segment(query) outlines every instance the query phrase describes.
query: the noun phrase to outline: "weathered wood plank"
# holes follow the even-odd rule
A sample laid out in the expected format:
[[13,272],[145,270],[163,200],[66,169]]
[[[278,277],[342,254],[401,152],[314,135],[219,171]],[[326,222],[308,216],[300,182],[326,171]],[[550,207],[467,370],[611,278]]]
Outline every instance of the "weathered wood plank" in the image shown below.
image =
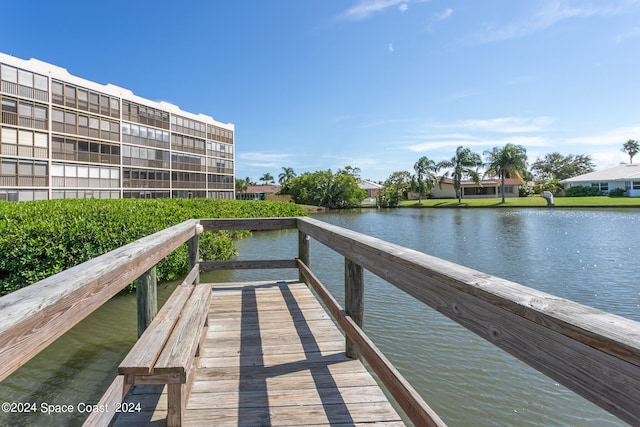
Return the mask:
[[[307,321],[305,314],[309,309],[315,313],[320,306],[304,284],[278,283],[252,286],[216,285],[212,293],[211,309],[224,307],[224,315],[220,318],[214,313],[209,314],[210,326],[199,361],[195,379],[185,415],[185,423],[192,425],[260,425],[265,422],[272,425],[355,425],[362,423],[390,422],[394,425],[402,425],[401,420],[371,376],[360,361],[347,358],[344,352],[344,338],[325,313],[322,319]],[[216,320],[223,322],[223,326],[216,327]],[[225,305],[231,300],[232,306]]]
[[138,338],[142,335],[144,331],[150,324],[156,315],[158,310],[157,289],[157,282],[156,267],[154,266],[137,279],[136,280],[137,321],[137,326]]
[[197,220],[190,220],[144,238],[0,298],[0,381],[17,369],[100,306],[190,238],[196,233]]
[[[309,386],[302,388],[294,386],[290,388],[278,389],[266,395],[262,392],[249,390],[242,392],[247,401],[245,407],[285,406],[298,405],[338,404],[342,402],[347,403],[367,403],[388,402],[387,398],[377,385],[362,386],[339,389],[331,387],[324,391],[322,398],[314,384],[309,384]],[[189,402],[189,409],[229,409],[238,407],[239,395],[238,391],[228,392],[208,392],[204,390],[197,393],[194,392]]]
[[640,347],[640,323],[557,297],[490,275],[455,264],[409,249],[309,218],[298,218],[298,228],[303,232],[374,273],[557,381],[631,424],[640,424]]
[[124,382],[124,378],[121,374],[116,377],[100,400],[97,405],[98,408],[105,408],[103,412],[95,411],[91,412],[83,424],[83,427],[99,427],[108,426],[116,413],[116,405],[121,402],[123,398]]
[[201,219],[200,223],[203,227],[205,231],[210,230],[239,230],[262,231],[288,229],[293,229],[297,227],[297,218],[293,217],[285,217],[283,218],[252,218],[230,219]]
[[[364,271],[362,267],[345,257],[345,308],[346,312],[357,325],[361,328],[363,327],[364,311]],[[346,352],[347,356],[354,359],[360,356],[352,341],[347,335],[346,340]],[[305,275],[301,270],[300,274]]]
[[202,261],[200,264],[200,271],[227,270],[252,269],[276,269],[297,268],[296,259],[291,259],[289,260],[248,260],[244,261],[240,260],[224,261]]
[[154,373],[184,372],[194,359],[207,316],[212,293],[211,292],[211,287],[207,285],[197,285],[193,291],[192,295],[185,304],[180,316],[153,369]]
[[173,329],[175,322],[192,292],[194,287],[186,286],[178,286],[167,300],[158,314],[154,319],[147,330],[134,345],[119,366],[118,371],[121,374],[150,374]]
[[[299,231],[298,234],[298,258],[306,265],[310,266],[310,237],[307,235]],[[304,283],[304,276],[299,272],[299,281]]]

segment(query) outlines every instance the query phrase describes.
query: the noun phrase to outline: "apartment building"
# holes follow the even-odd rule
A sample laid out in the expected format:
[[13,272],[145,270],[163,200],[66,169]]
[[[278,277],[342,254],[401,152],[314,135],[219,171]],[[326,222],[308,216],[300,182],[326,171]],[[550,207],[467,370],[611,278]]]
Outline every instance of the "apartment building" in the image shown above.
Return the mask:
[[134,95],[132,91],[109,84],[103,85],[71,75],[63,68],[34,59],[24,60],[0,53],[0,200],[22,201],[64,198],[160,198],[168,197],[191,198],[200,197],[234,199],[234,125],[221,123],[206,115],[189,113],[172,104],[148,100]]

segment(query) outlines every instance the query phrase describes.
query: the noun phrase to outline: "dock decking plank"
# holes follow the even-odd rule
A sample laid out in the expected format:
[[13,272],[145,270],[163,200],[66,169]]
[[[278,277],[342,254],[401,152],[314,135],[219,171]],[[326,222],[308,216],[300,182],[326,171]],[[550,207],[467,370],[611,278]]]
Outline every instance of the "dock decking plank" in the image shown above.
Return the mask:
[[[195,376],[185,415],[185,425],[248,426],[328,426],[353,425],[402,426],[403,422],[373,378],[360,361],[347,358],[344,351],[344,338],[314,296],[304,284],[289,282],[214,283],[209,315],[209,326]],[[167,392],[151,386],[136,386],[128,396],[129,401],[142,403],[141,413],[120,414],[115,425],[162,425]]]

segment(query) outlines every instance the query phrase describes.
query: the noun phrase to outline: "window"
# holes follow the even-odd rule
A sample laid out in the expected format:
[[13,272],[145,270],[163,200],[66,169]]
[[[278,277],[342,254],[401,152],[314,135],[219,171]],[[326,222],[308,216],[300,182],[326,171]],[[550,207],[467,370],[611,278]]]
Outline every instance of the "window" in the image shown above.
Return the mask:
[[47,176],[47,163],[43,162],[34,162],[34,168],[33,175],[36,176]]
[[13,145],[17,144],[17,131],[16,129],[8,128],[2,128],[1,135],[0,133],[2,143],[15,144]]
[[2,111],[4,112],[17,113],[17,101],[12,100],[8,99],[2,99]]
[[7,81],[13,83],[18,83],[18,78],[17,69],[4,64],[3,63],[0,69],[0,75],[2,80]]
[[89,109],[88,96],[88,91],[83,89],[78,89],[77,95],[78,99],[78,109],[87,110]]
[[65,85],[65,105],[69,107],[76,108],[76,88],[73,86],[69,85]]
[[18,70],[18,84],[23,86],[32,87],[33,87],[33,73],[26,71],[22,70]]
[[48,78],[45,76],[34,74],[34,88],[44,91],[48,91]]
[[63,104],[64,100],[63,96],[63,92],[64,88],[62,83],[56,81],[52,81],[52,97],[53,103],[59,104]]
[[13,176],[17,175],[17,161],[13,160],[11,160],[3,159],[1,164],[0,171],[1,175],[8,176]]
[[635,190],[640,190],[640,181],[632,181],[632,188]]
[[46,148],[48,147],[48,136],[47,134],[39,133],[36,132],[34,135],[34,145],[35,147]]

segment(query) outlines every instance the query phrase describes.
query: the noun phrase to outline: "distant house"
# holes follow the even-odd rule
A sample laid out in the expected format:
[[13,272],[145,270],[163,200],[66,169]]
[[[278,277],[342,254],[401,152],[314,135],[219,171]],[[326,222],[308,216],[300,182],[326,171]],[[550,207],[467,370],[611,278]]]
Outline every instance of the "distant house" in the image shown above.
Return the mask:
[[280,187],[276,185],[257,185],[255,186],[249,186],[245,192],[240,193],[236,193],[236,200],[268,200],[270,195],[274,195],[279,191]]
[[377,196],[379,192],[384,186],[371,181],[365,180],[358,180],[358,187],[366,191],[367,197],[362,201],[362,206],[377,206]]
[[365,180],[359,180],[358,183],[358,187],[361,189],[365,190],[367,193],[367,198],[376,198],[378,194],[379,190],[383,188],[383,185],[371,181]]
[[[465,180],[461,181],[462,195],[463,198],[492,198],[501,197],[501,179],[497,178],[493,179],[486,179],[482,180],[477,184],[471,180]],[[456,194],[453,185],[453,180],[449,179],[445,179],[440,187],[437,183],[431,192],[434,198],[455,198]],[[518,187],[524,182],[516,178],[505,178],[505,197],[519,197]]]
[[622,164],[611,168],[601,170],[570,178],[560,181],[560,183],[564,186],[565,190],[572,187],[579,186],[597,187],[601,191],[606,194],[611,190],[619,188],[624,190],[626,196],[636,197],[640,197],[640,164]]

